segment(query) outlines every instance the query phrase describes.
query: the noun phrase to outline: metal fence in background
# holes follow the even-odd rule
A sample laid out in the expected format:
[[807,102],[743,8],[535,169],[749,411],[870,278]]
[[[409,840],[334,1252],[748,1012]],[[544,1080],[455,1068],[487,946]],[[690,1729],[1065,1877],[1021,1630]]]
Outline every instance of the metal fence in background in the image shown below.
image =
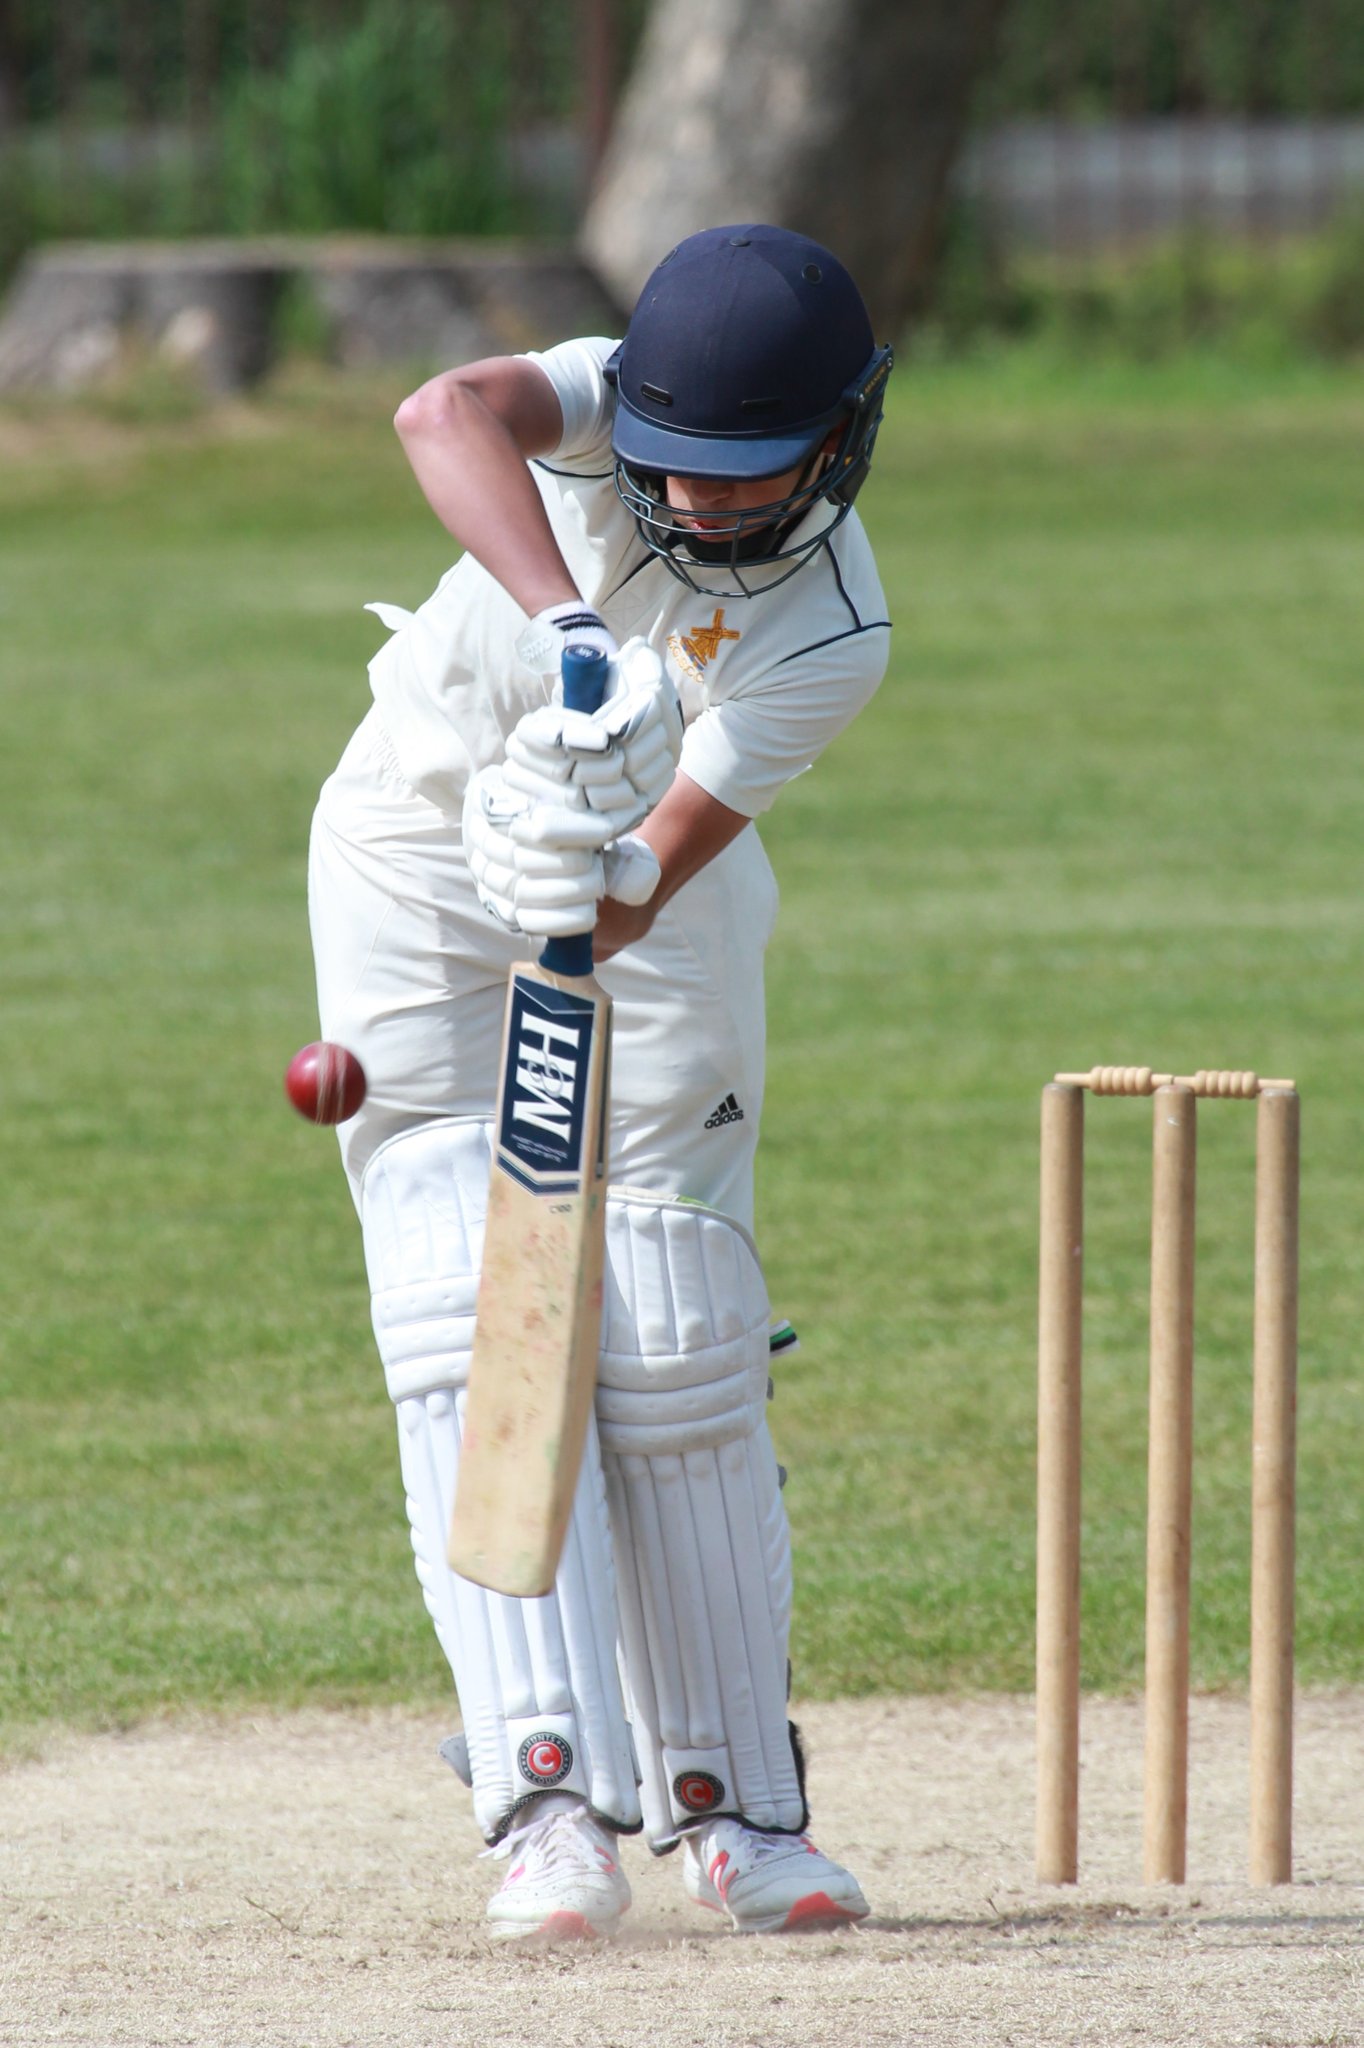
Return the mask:
[[0,269],[30,240],[73,235],[203,234],[352,228],[416,234],[570,229],[601,146],[648,0],[59,0],[0,0]]
[[978,94],[974,132],[961,168],[959,187],[1001,242],[1073,255],[1197,231],[1222,237],[1258,240],[1320,228],[1364,194],[1364,10],[1353,0],[1034,0],[1015,0],[1005,15],[997,58]]
[[[59,235],[222,233],[348,228],[415,233],[568,231],[582,203],[649,0],[10,0],[0,0],[0,272],[33,240]],[[1253,238],[1317,227],[1364,190],[1364,7],[1352,0],[1011,0],[993,67],[982,81],[956,194],[998,244],[1080,254],[1194,227]]]

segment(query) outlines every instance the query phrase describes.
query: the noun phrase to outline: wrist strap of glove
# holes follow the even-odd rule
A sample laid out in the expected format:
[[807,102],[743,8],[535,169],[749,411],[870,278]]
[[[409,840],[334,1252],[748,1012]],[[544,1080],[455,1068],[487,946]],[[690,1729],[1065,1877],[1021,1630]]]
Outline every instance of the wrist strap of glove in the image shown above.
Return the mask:
[[616,641],[599,613],[579,601],[551,606],[534,616],[515,644],[517,655],[527,666],[542,673],[551,672],[558,676],[564,646],[570,642],[595,647],[610,659],[617,653]]

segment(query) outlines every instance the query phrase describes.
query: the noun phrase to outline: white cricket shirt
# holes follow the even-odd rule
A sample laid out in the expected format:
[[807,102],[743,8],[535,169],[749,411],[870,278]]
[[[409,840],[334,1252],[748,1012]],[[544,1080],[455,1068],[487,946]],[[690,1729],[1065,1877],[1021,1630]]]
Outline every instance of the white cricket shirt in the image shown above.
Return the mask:
[[[667,661],[687,716],[681,770],[721,803],[751,818],[768,809],[785,783],[807,768],[870,699],[883,677],[888,656],[889,620],[872,553],[855,509],[796,576],[768,590],[718,597],[697,595],[648,552],[615,489],[610,444],[613,398],[602,369],[617,343],[590,337],[528,355],[550,379],[560,400],[565,428],[557,450],[530,465],[559,545],[585,603],[599,611],[619,642],[641,634]],[[369,665],[374,698],[404,776],[414,789],[458,819],[469,774],[503,757],[505,739],[524,712],[547,701],[551,680],[526,666],[515,651],[528,617],[483,567],[466,554],[414,614],[386,605],[374,607],[395,632]],[[821,502],[796,531],[798,539],[828,522],[832,511]],[[720,583],[724,575],[707,569],[701,580]]]

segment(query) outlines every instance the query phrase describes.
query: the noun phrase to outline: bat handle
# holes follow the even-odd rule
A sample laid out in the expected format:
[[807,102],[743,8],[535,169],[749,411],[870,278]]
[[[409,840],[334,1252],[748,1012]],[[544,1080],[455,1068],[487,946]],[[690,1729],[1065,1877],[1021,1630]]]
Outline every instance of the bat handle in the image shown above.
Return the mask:
[[[606,654],[595,647],[571,643],[564,648],[561,671],[565,708],[591,713],[599,707],[605,694],[608,664]],[[552,973],[578,978],[588,978],[593,972],[592,934],[590,930],[583,933],[548,939],[540,964]]]

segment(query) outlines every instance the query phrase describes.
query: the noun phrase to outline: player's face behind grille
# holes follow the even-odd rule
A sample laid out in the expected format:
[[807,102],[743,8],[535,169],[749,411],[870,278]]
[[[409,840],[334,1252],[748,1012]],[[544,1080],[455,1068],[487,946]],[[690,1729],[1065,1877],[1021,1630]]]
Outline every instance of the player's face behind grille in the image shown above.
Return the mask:
[[[795,530],[827,493],[826,476],[840,437],[835,431],[798,465],[775,476],[726,478],[652,474],[617,463],[616,484],[622,500],[634,516],[647,545],[678,578],[703,595],[734,595],[769,589],[797,572],[847,514],[847,505],[830,505],[828,517],[790,546]],[[707,572],[723,571],[722,581],[703,580]],[[763,572],[746,581],[744,569]]]

